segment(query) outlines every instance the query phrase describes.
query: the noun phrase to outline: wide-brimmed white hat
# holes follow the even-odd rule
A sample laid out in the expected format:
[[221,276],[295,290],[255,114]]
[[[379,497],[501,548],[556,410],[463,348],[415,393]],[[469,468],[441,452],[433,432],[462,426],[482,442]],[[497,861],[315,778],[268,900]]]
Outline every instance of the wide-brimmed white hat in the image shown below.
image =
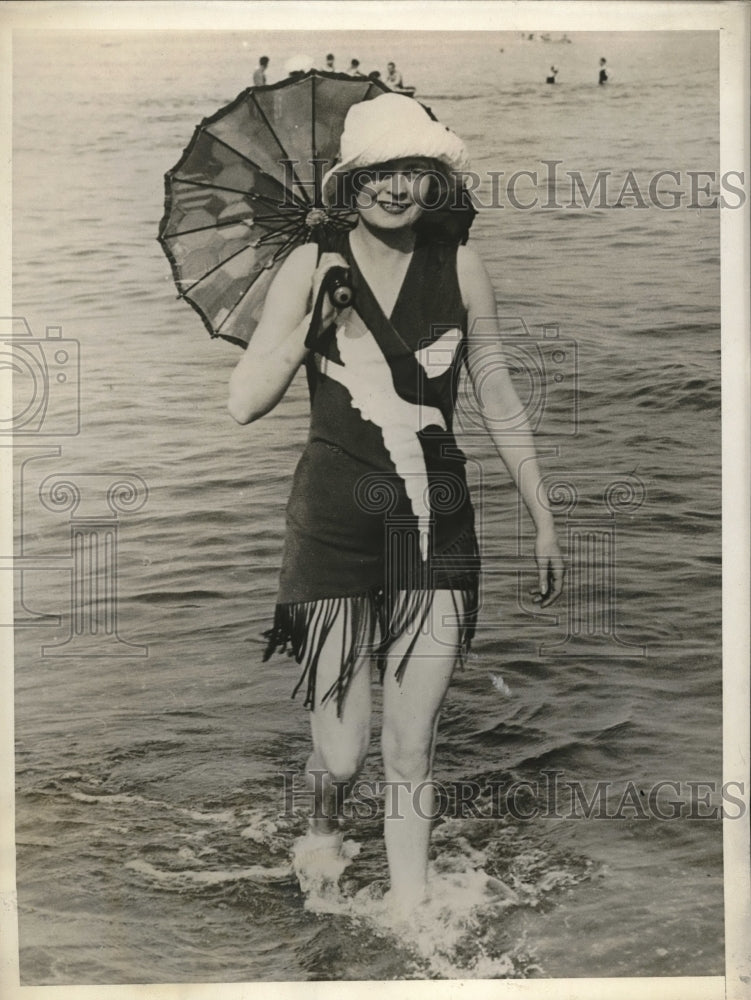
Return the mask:
[[415,156],[431,158],[443,164],[451,171],[467,170],[469,163],[466,148],[458,136],[440,123],[432,119],[419,102],[410,97],[392,93],[385,93],[373,99],[354,104],[347,113],[341,140],[339,162],[325,174],[322,183],[322,196],[325,204],[331,203],[336,187],[336,177],[350,171],[401,158]]

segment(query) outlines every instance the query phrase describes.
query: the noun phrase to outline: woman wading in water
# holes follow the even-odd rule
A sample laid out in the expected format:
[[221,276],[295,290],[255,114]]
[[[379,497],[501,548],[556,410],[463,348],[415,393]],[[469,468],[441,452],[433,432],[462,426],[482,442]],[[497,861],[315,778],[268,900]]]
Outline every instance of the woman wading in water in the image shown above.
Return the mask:
[[[504,364],[500,339],[487,340],[488,318],[496,316],[495,296],[482,262],[464,242],[474,213],[463,194],[459,172],[468,166],[463,142],[409,97],[388,93],[352,106],[346,118],[339,163],[323,180],[325,203],[349,196],[359,216],[354,230],[332,237],[326,245],[307,244],[290,253],[268,293],[263,318],[231,378],[229,410],[240,424],[259,419],[279,402],[301,364],[306,366],[311,392],[311,429],[292,484],[277,606],[266,655],[287,647],[303,668],[297,688],[304,687],[311,720],[313,748],[307,770],[325,772],[309,831],[296,851],[299,878],[321,858],[341,856],[342,840],[331,781],[352,781],[361,767],[370,744],[371,662],[377,663],[383,687],[382,749],[386,786],[384,833],[391,881],[389,900],[400,913],[408,912],[426,897],[432,790],[424,786],[417,809],[411,791],[430,778],[438,717],[455,665],[469,649],[475,625],[480,564],[463,458],[452,433],[453,403],[461,364],[476,388],[482,378],[482,407],[490,434],[535,523],[540,605],[548,605],[560,594],[564,572],[551,515],[538,498],[539,476],[531,432],[518,420],[521,406]],[[332,266],[346,267],[355,298],[351,306],[336,310],[327,291]],[[481,342],[472,329],[476,319],[483,319]]]

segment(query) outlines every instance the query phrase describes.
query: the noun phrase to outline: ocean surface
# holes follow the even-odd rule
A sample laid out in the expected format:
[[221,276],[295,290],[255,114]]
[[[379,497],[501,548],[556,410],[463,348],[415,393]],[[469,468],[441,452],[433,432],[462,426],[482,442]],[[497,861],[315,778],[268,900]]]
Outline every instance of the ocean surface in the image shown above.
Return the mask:
[[[485,33],[18,33],[14,39],[14,316],[25,318],[49,371],[49,410],[16,437],[17,616],[15,676],[17,870],[22,985],[373,979],[720,975],[723,970],[723,856],[717,792],[721,779],[720,408],[720,213],[703,192],[691,199],[689,171],[714,171],[706,190],[719,193],[717,36],[699,32],[570,35],[570,43]],[[436,822],[432,851],[434,902],[407,937],[391,933],[377,906],[386,879],[380,815],[347,824],[347,838],[360,845],[335,894],[306,899],[289,869],[292,844],[306,829],[306,802],[285,800],[285,771],[300,776],[310,746],[306,711],[289,697],[298,670],[284,656],[262,665],[263,639],[273,607],[290,479],[305,439],[308,406],[303,378],[262,422],[240,429],[225,412],[227,382],[239,349],[208,336],[197,314],[179,300],[155,234],[163,211],[163,175],[178,159],[196,124],[249,85],[259,54],[270,55],[270,82],[280,78],[289,55],[306,51],[318,64],[332,47],[341,69],[355,55],[367,72],[393,59],[433,112],[467,141],[485,202],[471,236],[494,281],[515,376],[538,429],[542,470],[557,507],[570,596],[539,616],[524,595],[534,581],[530,527],[502,465],[468,411],[462,440],[474,478],[484,566],[482,615],[472,657],[451,683],[439,731],[434,775],[443,783],[476,782],[476,815],[446,815]],[[116,614],[116,628],[87,644],[71,641],[71,606],[86,616],[82,559],[114,567],[108,591],[94,595]],[[571,173],[591,187],[599,170],[609,172],[606,202],[571,208]],[[662,169],[681,172],[656,183],[655,192],[685,191],[680,208],[663,210],[648,193],[650,178]],[[567,781],[591,798],[607,782],[605,806],[585,818]],[[523,781],[515,806],[495,808],[486,791]],[[380,777],[377,688],[374,736],[365,778]],[[506,178],[522,169],[516,199],[538,206],[521,211],[507,198]],[[484,872],[511,890],[502,899],[483,896]],[[32,377],[18,368],[16,390],[24,414]],[[631,170],[644,200],[619,195]],[[612,70],[607,87],[595,83],[601,55]],[[544,84],[551,63],[560,69],[555,87]],[[560,160],[552,185],[542,161]],[[563,791],[548,795],[553,771]]]

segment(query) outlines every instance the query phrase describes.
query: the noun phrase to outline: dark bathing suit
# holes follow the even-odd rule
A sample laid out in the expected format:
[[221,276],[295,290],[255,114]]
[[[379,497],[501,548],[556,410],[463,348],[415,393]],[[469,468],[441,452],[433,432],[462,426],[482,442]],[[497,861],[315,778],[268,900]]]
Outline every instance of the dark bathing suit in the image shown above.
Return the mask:
[[285,545],[275,617],[264,659],[278,649],[287,650],[304,668],[292,697],[307,679],[305,706],[315,706],[317,665],[325,640],[336,621],[343,615],[344,636],[339,677],[322,698],[336,697],[339,714],[356,664],[367,648],[375,655],[382,682],[391,646],[405,633],[411,640],[395,669],[400,681],[422,627],[428,621],[435,590],[450,590],[457,616],[460,655],[467,653],[476,624],[479,563],[473,512],[465,475],[466,461],[451,432],[456,388],[466,352],[466,314],[457,280],[456,245],[418,240],[391,316],[386,317],[354,261],[345,233],[320,250],[339,252],[349,263],[354,291],[354,309],[324,331],[306,363],[311,396],[311,423],[308,441],[295,473],[287,511]]

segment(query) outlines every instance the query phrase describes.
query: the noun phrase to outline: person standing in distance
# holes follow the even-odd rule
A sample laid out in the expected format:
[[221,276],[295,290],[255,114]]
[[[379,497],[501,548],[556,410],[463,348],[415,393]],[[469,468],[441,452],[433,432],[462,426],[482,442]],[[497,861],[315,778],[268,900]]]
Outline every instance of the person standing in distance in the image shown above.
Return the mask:
[[606,59],[602,57],[599,64],[599,77],[598,82],[600,86],[606,83],[608,79],[608,74],[606,68]]
[[253,86],[262,86],[266,84],[266,72],[269,62],[269,58],[265,55],[260,57],[258,66],[253,75]]

